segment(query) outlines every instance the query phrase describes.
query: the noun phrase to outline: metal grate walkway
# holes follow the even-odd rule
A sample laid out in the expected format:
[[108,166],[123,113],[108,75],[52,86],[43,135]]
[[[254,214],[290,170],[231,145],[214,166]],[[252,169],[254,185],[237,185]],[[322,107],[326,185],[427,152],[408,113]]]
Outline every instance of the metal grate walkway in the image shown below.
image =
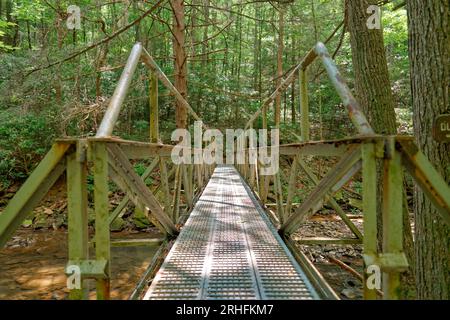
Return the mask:
[[234,167],[228,166],[218,166],[162,266],[143,299],[306,299],[318,299],[318,295],[260,207]]

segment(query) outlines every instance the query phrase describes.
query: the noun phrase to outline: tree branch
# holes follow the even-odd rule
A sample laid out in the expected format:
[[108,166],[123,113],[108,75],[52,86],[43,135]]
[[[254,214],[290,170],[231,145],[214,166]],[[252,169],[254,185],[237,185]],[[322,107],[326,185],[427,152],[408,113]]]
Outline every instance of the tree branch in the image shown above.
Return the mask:
[[35,68],[29,71],[25,76],[26,77],[33,73],[37,71],[44,70],[68,61],[80,55],[85,53],[90,50],[98,46],[108,42],[129,29],[133,26],[139,23],[143,19],[150,14],[159,7],[162,3],[167,0],[160,0],[155,4],[151,8],[138,18],[129,24],[118,30],[109,36],[84,48],[84,49],[78,51],[61,60],[54,62],[42,67]]

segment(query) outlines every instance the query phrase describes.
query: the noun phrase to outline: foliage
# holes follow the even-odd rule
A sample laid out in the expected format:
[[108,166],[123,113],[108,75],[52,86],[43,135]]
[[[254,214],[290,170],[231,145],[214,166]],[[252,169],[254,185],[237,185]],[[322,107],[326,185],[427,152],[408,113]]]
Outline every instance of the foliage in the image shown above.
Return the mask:
[[55,133],[52,128],[55,126],[51,115],[19,114],[7,110],[0,113],[0,181],[4,184],[8,185],[13,180],[26,178],[32,170],[37,162],[46,152],[55,137]]
[[[89,0],[55,1],[7,0],[0,17],[0,71],[0,111],[7,121],[0,124],[2,132],[1,153],[1,176],[3,180],[20,179],[27,175],[53,137],[62,135],[87,136],[95,134],[103,113],[114,90],[132,45],[138,41],[142,43],[173,82],[174,71],[171,28],[173,16],[168,3],[118,37],[83,54],[51,68],[44,68],[48,64],[63,59],[95,42],[109,36],[141,15],[150,5],[148,1],[108,2],[101,5]],[[186,1],[186,51],[188,55],[188,101],[209,127],[221,129],[243,127],[250,116],[275,89],[278,39],[278,3],[215,0],[206,7],[203,2]],[[317,41],[324,41],[344,18],[343,2],[327,0],[298,0],[282,5],[285,12],[283,71],[288,72]],[[331,139],[352,134],[353,128],[339,99],[319,64],[315,62],[309,73],[311,137]],[[409,128],[410,98],[408,79],[407,34],[406,13],[402,9],[394,11],[391,4],[383,7],[383,24],[385,41],[394,94],[401,112],[401,128]],[[130,89],[114,134],[127,139],[148,141],[149,121],[148,92],[148,71],[139,67]],[[288,88],[282,99],[281,142],[293,142],[300,135],[299,90],[297,81],[294,90]],[[174,97],[159,83],[160,133],[162,141],[169,143],[174,124]],[[351,53],[348,34],[341,41],[341,30],[326,45],[332,53],[339,47],[335,59],[351,88],[353,79]],[[81,30],[68,30],[65,21],[67,5],[79,5],[83,17]],[[268,110],[269,126],[273,126],[273,107]],[[262,127],[261,116],[255,123],[255,128]],[[100,58],[103,52],[107,55],[102,63]],[[312,15],[312,3],[316,14]]]
[[[15,26],[15,24],[11,22],[3,21],[5,20],[0,19],[0,39],[1,39],[6,35],[6,33],[10,27]],[[15,48],[11,46],[6,44],[1,40],[0,41],[0,52],[5,51],[9,51],[14,49]]]

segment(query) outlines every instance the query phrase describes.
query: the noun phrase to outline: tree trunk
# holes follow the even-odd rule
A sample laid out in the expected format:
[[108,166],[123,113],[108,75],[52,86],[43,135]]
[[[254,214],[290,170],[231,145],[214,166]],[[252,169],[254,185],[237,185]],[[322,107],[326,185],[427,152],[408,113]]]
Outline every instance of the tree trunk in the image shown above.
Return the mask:
[[[296,122],[296,105],[295,107],[296,101],[296,85],[297,81],[293,81],[291,85],[291,123],[294,125]],[[296,38],[294,33],[292,36],[292,65],[294,65],[297,63],[296,44]]]
[[[283,71],[283,67],[282,63],[283,61],[284,39],[284,8],[280,6],[279,10],[278,40],[277,63],[277,76],[276,87],[280,86],[282,82]],[[278,128],[280,127],[281,113],[281,104],[282,98],[280,93],[275,100],[275,127]]]
[[[65,37],[65,29],[64,31],[65,25],[64,20],[60,13],[64,11],[61,8],[59,2],[57,8],[57,13],[55,17],[56,21],[55,21],[57,40],[57,47],[59,51],[62,51]],[[56,73],[55,92],[55,97],[57,104],[62,105],[63,97],[63,90],[61,74],[62,73],[58,72]]]
[[[351,43],[353,65],[355,74],[355,83],[356,95],[374,131],[379,134],[392,135],[397,133],[394,104],[386,58],[382,29],[369,29],[366,24],[370,14],[367,13],[367,8],[371,5],[377,4],[379,0],[347,0],[349,30]],[[377,206],[378,246],[380,249],[382,241],[382,213],[381,215],[383,187],[382,183],[383,167],[380,160],[377,165],[377,178],[380,183],[377,184],[378,201]],[[404,249],[409,261],[413,266],[413,244],[408,214],[404,214]],[[401,277],[404,284],[402,295],[406,297],[412,295],[414,290],[412,283],[414,278],[413,274],[414,267]]]
[[[11,0],[7,0],[5,5],[6,13],[5,11],[6,22],[15,23],[17,23],[12,15],[13,8],[13,4]],[[14,47],[16,46],[15,40],[16,38],[15,33],[16,35],[16,31],[14,31],[14,35],[11,35],[11,31],[9,31],[4,35],[3,40],[5,44]],[[15,27],[14,30],[18,30]]]
[[[450,12],[448,0],[409,0],[407,9],[409,24],[409,51],[414,119],[414,133],[419,147],[426,155],[445,180],[450,184],[450,144],[438,143],[432,139],[432,126],[435,119],[439,114],[450,113],[449,85],[450,69],[449,63],[450,55]],[[437,299],[448,300],[450,296],[450,230],[431,203],[420,190],[416,187],[414,208],[415,212],[416,266],[417,299]]]
[[369,16],[366,12],[367,8],[372,4],[378,3],[378,0],[348,0],[349,25],[352,53],[352,57],[355,76],[355,84],[356,94],[359,101],[375,132],[379,134],[396,134],[396,119],[392,94],[387,65],[382,31],[375,29],[371,30],[367,28],[366,23]]
[[[175,58],[174,62],[175,72],[175,87],[186,100],[187,96],[187,58],[184,46],[185,46],[185,23],[184,0],[172,0],[173,14],[173,31],[174,35],[173,44],[173,48]],[[187,109],[176,100],[176,124],[177,128],[187,128]]]
[[[259,41],[260,39],[258,29],[258,24],[255,20],[254,26],[254,30],[253,45],[254,45],[253,52],[253,87],[254,91],[257,91],[258,87],[258,77],[259,55],[260,49],[259,45]],[[260,16],[260,4],[258,3],[256,4],[255,5],[255,16]]]
[[[347,0],[348,20],[351,44],[353,65],[355,76],[355,85],[356,95],[371,125],[377,134],[396,134],[395,114],[386,58],[382,31],[375,29],[368,29],[366,23],[369,16],[366,11],[370,4],[375,4],[378,0]],[[379,246],[382,238],[381,218],[381,201],[378,201],[378,226]],[[382,168],[379,162],[378,167],[378,181],[381,182]],[[382,194],[382,184],[378,182],[378,199]]]
[[27,33],[28,47],[30,51],[32,48],[31,32],[30,29],[30,23],[27,19],[26,21]]

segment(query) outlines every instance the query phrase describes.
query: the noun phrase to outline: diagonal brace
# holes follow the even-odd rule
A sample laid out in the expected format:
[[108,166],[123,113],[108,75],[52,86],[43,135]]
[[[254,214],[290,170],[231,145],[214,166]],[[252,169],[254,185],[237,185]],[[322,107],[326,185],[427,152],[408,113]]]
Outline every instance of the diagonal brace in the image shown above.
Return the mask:
[[[344,211],[332,196],[326,195],[325,197],[328,203],[336,212],[353,233],[358,239],[363,239],[363,236],[359,230],[351,220],[349,219]],[[319,183],[319,179],[317,177],[302,159],[298,159],[299,164],[302,169],[313,183],[316,187]]]
[[289,235],[295,232],[308,215],[312,214],[320,209],[321,203],[326,196],[335,192],[352,178],[361,167],[361,153],[359,147],[354,147],[347,153],[340,160],[330,172],[320,182],[301,206],[297,208],[294,214],[284,223],[280,229],[280,233]]
[[450,227],[450,190],[449,186],[427,158],[412,141],[407,141],[397,140],[397,146],[399,146],[402,154],[402,163],[429,199],[435,206],[446,224]]
[[22,222],[32,211],[39,203],[64,171],[66,166],[64,157],[71,144],[65,143],[55,143],[47,154],[9,203],[5,210],[0,215],[0,248],[2,248]]
[[175,226],[164,212],[161,206],[151,191],[147,187],[144,182],[135,172],[132,166],[125,155],[119,147],[113,144],[109,144],[108,148],[110,155],[110,164],[118,173],[126,184],[128,191],[135,196],[129,198],[139,198],[157,220],[164,228],[168,234],[173,235],[177,234],[178,232]]

